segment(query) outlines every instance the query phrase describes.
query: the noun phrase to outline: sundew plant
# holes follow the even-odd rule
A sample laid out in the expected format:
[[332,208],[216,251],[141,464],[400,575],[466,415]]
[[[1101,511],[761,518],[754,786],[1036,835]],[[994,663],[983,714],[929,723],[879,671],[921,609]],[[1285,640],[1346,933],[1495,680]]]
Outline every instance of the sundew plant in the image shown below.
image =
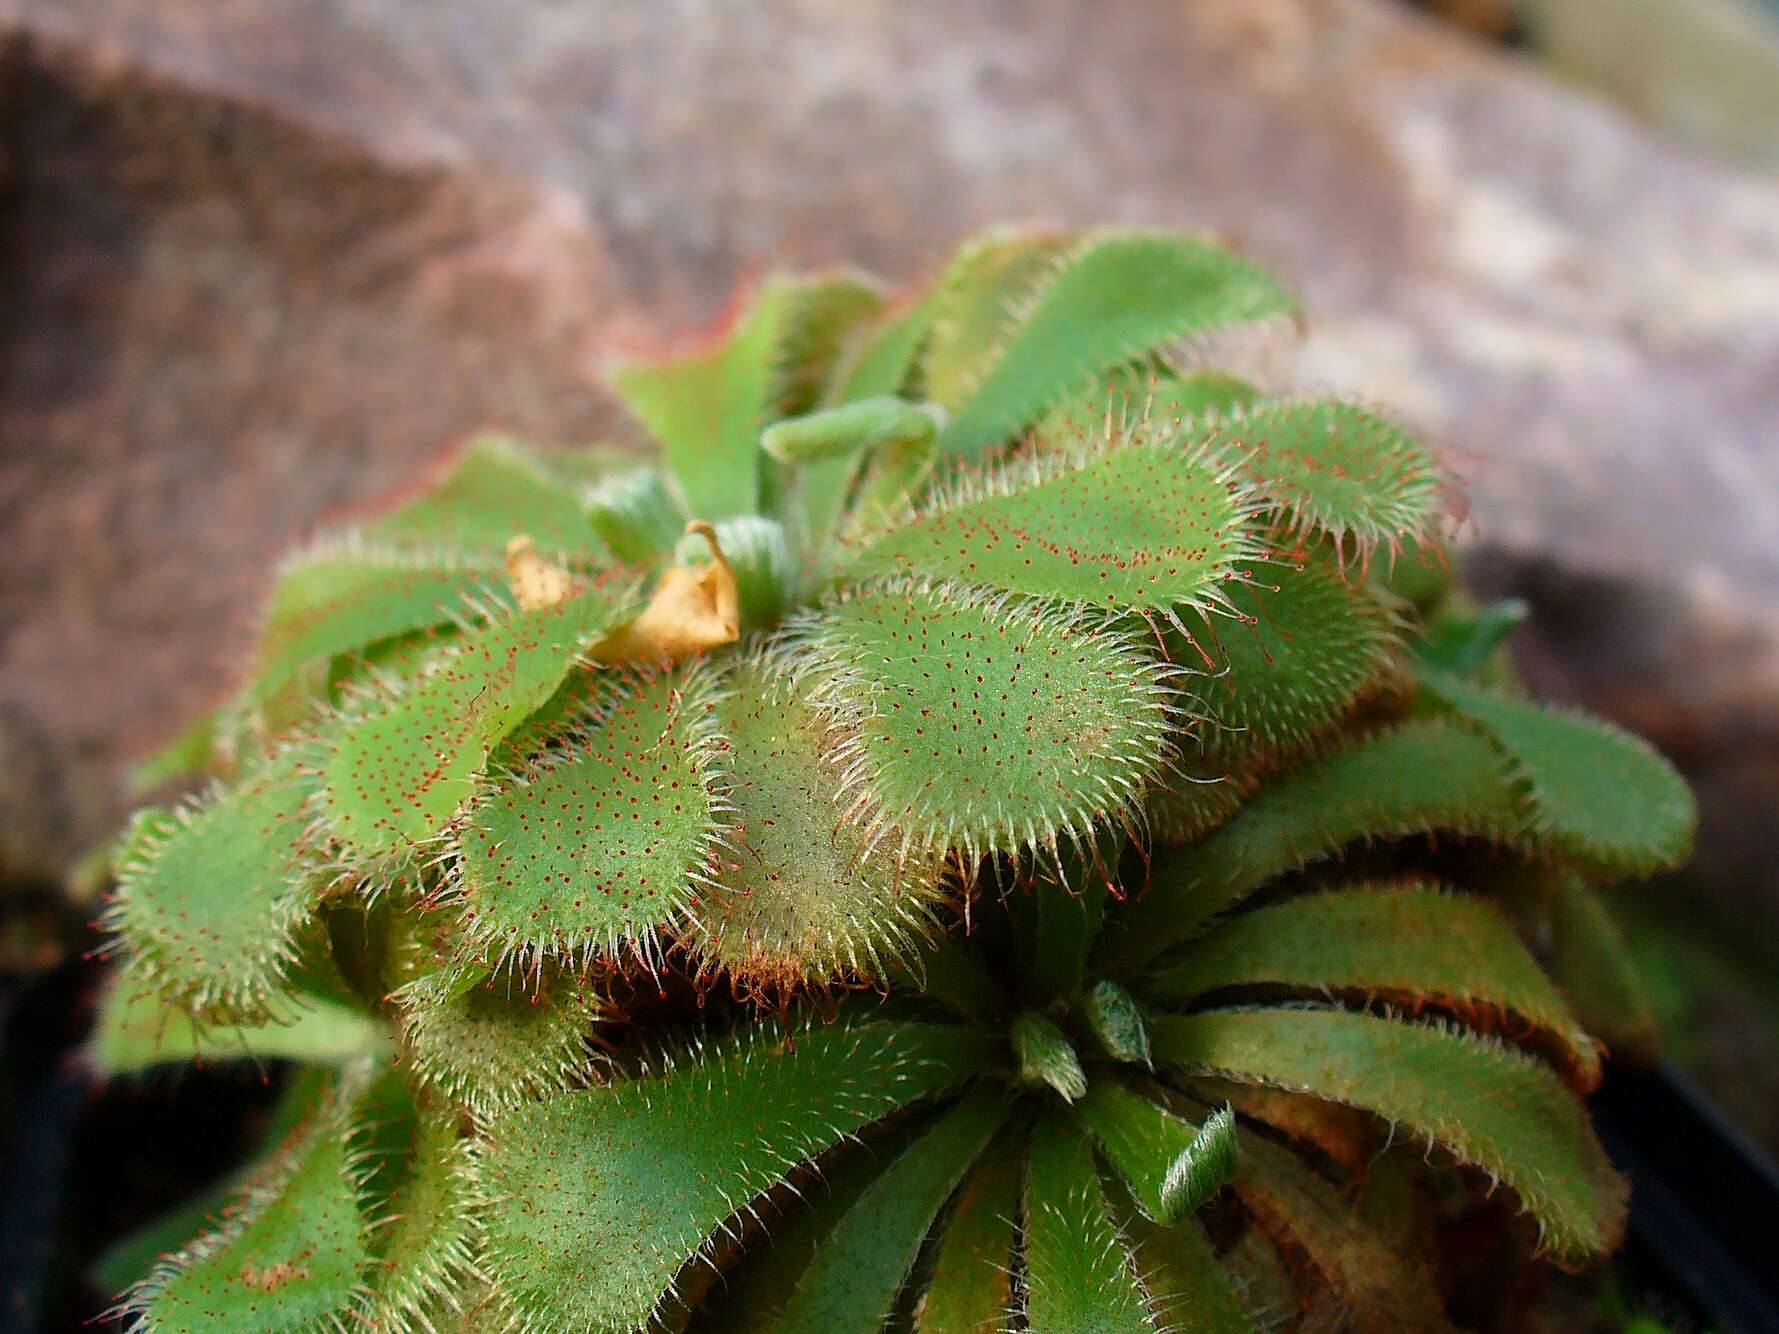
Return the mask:
[[252,672],[148,776],[208,775],[196,796],[139,814],[120,841],[107,924],[119,964],[89,1054],[103,1074],[246,1056],[294,1063],[262,1156],[189,1209],[119,1246],[100,1267],[138,1330],[859,1331],[1447,1330],[1464,1317],[1438,1236],[1483,1219],[1502,1274],[1533,1253],[1583,1266],[1618,1243],[1626,1197],[1577,1099],[1598,1080],[1603,1045],[1646,1046],[1647,1011],[1595,885],[1669,868],[1686,854],[1695,815],[1685,785],[1647,745],[1607,725],[1525,700],[1497,646],[1512,617],[1448,591],[1443,536],[1456,496],[1436,454],[1382,413],[1333,399],[1270,396],[1214,366],[1217,350],[1296,325],[1291,295],[1251,262],[1201,239],[1148,230],[987,234],[904,299],[853,273],[772,280],[722,335],[686,355],[620,370],[614,387],[660,450],[649,465],[612,451],[547,454],[484,438],[404,504],[292,555],[271,594]]

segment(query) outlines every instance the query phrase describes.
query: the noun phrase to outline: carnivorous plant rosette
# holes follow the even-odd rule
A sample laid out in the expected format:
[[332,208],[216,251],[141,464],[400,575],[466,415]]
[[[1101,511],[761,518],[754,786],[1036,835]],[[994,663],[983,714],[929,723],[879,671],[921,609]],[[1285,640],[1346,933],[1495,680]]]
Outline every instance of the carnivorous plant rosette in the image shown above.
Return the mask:
[[1445,1328],[1428,1220],[1498,1183],[1525,1213],[1523,1240],[1578,1264],[1616,1244],[1623,1195],[1575,1096],[1597,1078],[1600,1043],[1647,1039],[1635,983],[1591,881],[1652,873],[1684,856],[1694,816],[1685,786],[1646,745],[1608,726],[1518,699],[1494,649],[1504,620],[1447,595],[1439,532],[1452,495],[1435,454],[1382,414],[1341,401],[1271,396],[1206,364],[1226,340],[1297,319],[1289,294],[1254,264],[1200,239],[1150,231],[991,234],[965,247],[925,291],[897,304],[859,274],[773,280],[725,334],[692,355],[620,371],[616,389],[660,447],[659,465],[482,440],[407,504],[298,553],[279,575],[250,679],[151,771],[214,775],[202,796],[139,816],[121,841],[110,925],[122,966],[90,1051],[104,1072],[243,1051],[300,1062],[264,1159],[221,1188],[227,1212],[139,1237],[106,1264],[144,1330],[777,1328],[1243,1330],[1336,1312],[1360,1328]]

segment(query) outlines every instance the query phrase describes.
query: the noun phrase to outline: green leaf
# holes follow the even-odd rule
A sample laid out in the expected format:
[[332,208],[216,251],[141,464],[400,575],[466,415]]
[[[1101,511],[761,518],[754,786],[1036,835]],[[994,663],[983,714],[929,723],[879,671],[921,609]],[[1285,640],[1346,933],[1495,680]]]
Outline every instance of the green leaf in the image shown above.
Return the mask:
[[1204,609],[1225,603],[1225,583],[1236,576],[1240,563],[1264,554],[1256,531],[1249,528],[1250,506],[1217,456],[1149,440],[1015,462],[959,484],[917,515],[883,532],[843,560],[845,571],[855,579],[900,574],[931,580],[956,580],[1034,597],[1063,600],[1117,612],[1133,609],[1166,612],[1185,607]]
[[1329,558],[1313,557],[1300,566],[1242,564],[1223,590],[1233,617],[1186,611],[1181,616],[1192,643],[1172,653],[1192,670],[1182,681],[1190,712],[1197,715],[1192,732],[1198,753],[1225,768],[1252,757],[1270,758],[1307,742],[1347,712],[1383,669],[1399,642],[1394,618],[1366,589],[1345,579]]
[[597,715],[566,732],[568,743],[477,798],[454,839],[459,853],[449,902],[460,909],[471,946],[497,968],[511,960],[522,973],[545,955],[567,963],[626,949],[653,954],[655,933],[676,922],[691,904],[698,882],[708,876],[721,809],[711,765],[716,738],[712,679],[707,672],[678,670],[648,678],[602,674]]
[[1357,541],[1362,550],[1424,538],[1435,529],[1443,500],[1444,475],[1433,452],[1391,421],[1351,404],[1308,400],[1264,400],[1234,412],[1211,432],[1211,439],[1236,451],[1261,494],[1287,515],[1301,534],[1316,530]]
[[1525,701],[1499,696],[1430,669],[1423,674],[1423,688],[1486,732],[1511,758],[1513,773],[1529,793],[1535,812],[1535,832],[1540,845],[1582,868],[1609,878],[1640,877],[1677,866],[1689,855],[1697,822],[1697,805],[1683,777],[1646,741],[1607,723]]
[[985,1084],[969,1094],[882,1171],[881,1175],[860,1197],[819,1247],[777,1326],[778,1334],[879,1334],[937,1214],[1008,1114],[1008,1097],[1001,1088]]
[[220,721],[218,711],[213,709],[201,716],[164,745],[134,765],[128,772],[126,783],[130,794],[145,794],[165,783],[185,780],[203,773],[212,766]]
[[481,1177],[493,1202],[483,1267],[538,1334],[634,1330],[669,1291],[680,1268],[734,1215],[804,1162],[898,1108],[969,1078],[994,1057],[992,1039],[950,1026],[837,1023],[790,1032],[762,1022],[658,1077],[576,1091],[519,1108],[491,1124],[481,1160]]
[[104,1293],[117,1294],[147,1279],[160,1261],[167,1260],[222,1226],[229,1207],[265,1168],[263,1160],[313,1119],[337,1077],[333,1072],[312,1068],[297,1073],[281,1091],[259,1136],[256,1159],[110,1245],[88,1271],[93,1284]]
[[[925,298],[883,321],[851,351],[837,370],[826,406],[847,404],[878,396],[902,394],[917,377],[922,394],[939,402],[926,410],[939,419],[991,361],[1009,302],[1063,244],[1063,239],[1002,230],[975,239],[961,248]],[[898,513],[930,471],[935,452],[930,438],[900,448],[900,460],[878,460],[870,496],[854,506],[854,521],[876,526],[886,514]],[[823,461],[804,468],[798,482],[809,535],[819,539],[833,530],[856,470],[856,457]],[[920,376],[913,376],[915,356],[925,350]]]
[[[1428,667],[1462,677],[1481,671],[1509,635],[1526,621],[1532,612],[1529,604],[1520,598],[1506,598],[1478,607],[1467,607],[1468,598],[1448,597],[1445,606],[1430,616],[1411,646],[1417,660]],[[1397,563],[1412,570],[1412,564],[1405,560]]]
[[[699,1334],[775,1334],[778,1319],[818,1249],[858,1198],[877,1180],[885,1165],[931,1122],[919,1108],[871,1130],[866,1143],[834,1151],[823,1159],[817,1171],[761,1201],[756,1216],[743,1223],[746,1241],[729,1236],[711,1258],[716,1268],[697,1263],[682,1273],[683,1287],[674,1300],[673,1311],[686,1306],[699,1311]],[[672,1313],[664,1309],[655,1319],[659,1325]],[[734,1264],[724,1263],[730,1251],[738,1254]],[[713,1290],[709,1298],[701,1301],[706,1283]]]
[[368,857],[406,857],[423,841],[433,838],[473,793],[490,751],[553,693],[580,656],[623,616],[628,598],[614,590],[596,587],[553,606],[513,613],[467,636],[441,659],[437,669],[368,715],[342,720],[324,765],[323,812],[334,834]]
[[1371,1111],[1431,1141],[1510,1187],[1538,1223],[1544,1244],[1560,1264],[1581,1263],[1611,1251],[1623,1234],[1626,1189],[1591,1132],[1583,1107],[1546,1065],[1493,1041],[1436,1028],[1336,1010],[1247,1009],[1153,1019],[1151,1029],[1157,1061],[1310,1093]]
[[1160,1327],[1172,1334],[1254,1334],[1255,1326],[1244,1307],[1230,1273],[1211,1246],[1202,1228],[1190,1218],[1173,1227],[1163,1227],[1133,1213],[1120,1227],[1132,1247]]
[[1153,383],[1145,399],[1149,420],[1177,426],[1213,415],[1229,415],[1259,398],[1259,391],[1248,383],[1226,373],[1205,370],[1162,377]]
[[1089,1084],[1079,1058],[1069,1037],[1054,1021],[1042,1013],[1028,1010],[1015,1017],[1009,1031],[1017,1066],[1016,1078],[1020,1083],[1033,1088],[1051,1087],[1065,1102],[1073,1102],[1087,1093]]
[[107,1079],[167,1064],[245,1059],[255,1061],[288,1060],[316,1064],[341,1064],[381,1050],[388,1038],[375,1018],[331,1000],[311,996],[291,997],[292,1018],[249,1025],[212,1024],[195,1021],[188,1009],[115,975],[104,988],[91,1036],[83,1049],[84,1060],[98,1078]]
[[590,521],[621,562],[640,564],[672,552],[683,534],[689,517],[678,499],[672,495],[662,474],[654,468],[635,469],[598,481],[589,488],[583,500]]
[[484,1121],[501,1111],[565,1089],[586,1075],[593,1057],[592,1031],[602,1012],[598,1001],[566,977],[520,979],[507,971],[466,989],[447,985],[442,975],[432,975],[396,994],[403,1003],[404,1056],[415,1079],[463,1105]]
[[1354,1329],[1365,1334],[1454,1334],[1431,1273],[1413,1249],[1371,1227],[1348,1198],[1285,1150],[1259,1135],[1244,1134],[1240,1140],[1244,1166],[1234,1182],[1238,1196],[1264,1229],[1292,1250],[1301,1253],[1335,1292]]
[[1099,979],[1084,995],[1081,1008],[1082,1019],[1102,1051],[1115,1060],[1150,1067],[1153,1061],[1143,1010],[1129,992],[1110,979]]
[[1195,843],[1235,816],[1259,785],[1259,777],[1248,772],[1222,773],[1211,763],[1181,760],[1164,772],[1145,795],[1145,821],[1156,844]]
[[1109,1214],[1090,1149],[1080,1130],[1059,1118],[1046,1118],[1038,1124],[1033,1139],[1025,1203],[1025,1249],[1028,1328],[1035,1334],[1118,1334],[1122,1331],[1159,1331],[1132,1266],[1132,1259]]
[[1618,1058],[1649,1064],[1659,1059],[1661,1039],[1648,986],[1639,971],[1628,944],[1604,901],[1579,876],[1567,874],[1556,876],[1548,908],[1550,940],[1548,963],[1551,975],[1589,1031],[1599,1036]]
[[[866,457],[853,484],[853,499],[836,535],[841,542],[853,542],[862,534],[877,531],[909,514],[916,499],[927,491],[937,464],[934,438],[915,439],[887,444]],[[823,559],[822,564],[830,564],[832,559]]]
[[1085,391],[1059,403],[1037,428],[1037,438],[1044,448],[1071,448],[1094,436],[1133,434],[1167,438],[1206,417],[1224,414],[1254,401],[1259,391],[1237,378],[1209,370],[1179,375],[1143,361],[1113,368]]
[[880,283],[858,270],[840,270],[831,273],[784,280],[784,309],[779,330],[775,378],[769,393],[772,415],[785,416],[808,413],[821,402],[839,361],[853,338],[882,311],[885,299]]
[[1024,1146],[1020,1139],[1002,1136],[991,1142],[962,1186],[955,1209],[942,1234],[931,1281],[916,1308],[914,1324],[918,1334],[999,1334],[1008,1327],[1012,1301],[1011,1285]]
[[372,1329],[426,1328],[420,1321],[438,1307],[461,1310],[456,1295],[472,1272],[480,1235],[479,1214],[483,1207],[474,1175],[473,1143],[461,1135],[456,1109],[435,1109],[420,1111],[405,1175],[396,1193],[383,1203],[391,1222],[377,1240],[377,1280],[365,1323]]
[[590,714],[596,713],[609,667],[599,662],[584,662],[571,667],[552,694],[492,748],[484,768],[489,778],[478,784],[478,793],[487,785],[539,766],[589,722]]
[[1295,302],[1266,272],[1210,242],[1164,232],[1102,231],[1089,233],[1053,262],[1052,274],[1023,301],[1006,326],[999,357],[980,379],[941,437],[941,453],[973,458],[985,449],[1009,439],[1099,372],[1163,345],[1232,325],[1295,315]]
[[978,956],[956,936],[943,936],[926,944],[916,956],[897,968],[897,979],[971,1023],[991,1023],[1005,1017],[1009,1001],[1006,993]]
[[474,438],[442,477],[409,503],[364,525],[363,534],[374,542],[411,544],[430,549],[458,549],[500,556],[513,536],[527,533],[541,552],[599,557],[601,548],[570,487],[550,474],[542,462],[509,437],[490,434]]
[[1190,1144],[1174,1159],[1163,1180],[1159,1198],[1164,1217],[1172,1216],[1184,1219],[1204,1204],[1235,1175],[1239,1158],[1233,1109],[1226,1107],[1211,1114],[1199,1127]]
[[310,840],[312,780],[302,771],[298,751],[288,748],[239,785],[177,811],[172,819],[136,823],[139,831],[119,865],[117,892],[104,917],[105,928],[122,936],[130,949],[128,971],[167,999],[215,1019],[251,1023],[293,1017],[294,1006],[278,1003],[284,978],[296,956],[295,932],[315,909],[318,876],[305,857]]
[[529,448],[553,478],[570,487],[584,487],[618,471],[635,466],[638,454],[632,445],[608,440],[596,440],[567,444],[543,445],[533,444]]
[[1430,535],[1420,539],[1401,542],[1401,550],[1384,553],[1385,558],[1373,563],[1367,574],[1368,582],[1406,603],[1423,618],[1437,619],[1459,599],[1468,599],[1454,587],[1455,555],[1447,542]]
[[226,1208],[246,1182],[231,1178],[205,1189],[187,1202],[154,1217],[150,1222],[109,1246],[89,1270],[91,1282],[106,1294],[118,1294],[147,1278],[158,1261],[180,1252],[217,1226]]
[[1035,606],[952,595],[913,586],[890,586],[856,593],[799,623],[802,642],[820,665],[811,670],[812,699],[831,721],[839,740],[832,753],[845,772],[843,801],[861,800],[873,843],[885,824],[900,834],[903,846],[962,847],[972,863],[981,851],[1055,846],[1060,834],[1080,838],[1091,829],[1126,817],[1164,758],[1169,711],[1165,669],[1122,633],[1097,629]]
[[1232,1113],[1216,1112],[1200,1126],[1181,1118],[1110,1078],[1099,1078],[1072,1109],[1074,1115],[1101,1146],[1128,1186],[1145,1216],[1170,1227],[1186,1219],[1229,1181],[1237,1165]]
[[363,648],[383,640],[445,624],[469,612],[465,600],[478,592],[499,587],[505,568],[497,561],[436,552],[373,547],[352,542],[322,546],[287,564],[281,572],[262,631],[255,674],[243,694],[249,707],[261,705],[285,691],[303,666]]
[[833,406],[875,396],[901,393],[906,388],[916,355],[930,332],[932,311],[931,302],[919,302],[889,311],[872,325],[857,333],[835,367],[821,406]]
[[789,464],[804,464],[857,455],[874,447],[916,444],[931,439],[936,429],[934,412],[930,405],[912,403],[892,395],[880,395],[776,422],[761,433],[761,447],[772,459]]
[[1102,966],[1127,975],[1275,876],[1334,853],[1350,842],[1446,830],[1504,839],[1516,838],[1522,826],[1521,804],[1508,787],[1503,759],[1485,740],[1449,722],[1415,722],[1370,737],[1281,775],[1262,788],[1233,820],[1159,866],[1144,896],[1126,906],[1109,924],[1098,954]]
[[1599,1050],[1505,919],[1490,902],[1429,887],[1355,887],[1297,897],[1226,919],[1141,983],[1144,995],[1158,1006],[1181,1006],[1220,988],[1247,986],[1291,987],[1312,995],[1343,994],[1392,1001],[1413,1009],[1432,1004],[1486,1030],[1507,1032],[1563,1068],[1585,1092],[1599,1082]]
[[272,1154],[222,1227],[166,1262],[128,1299],[143,1328],[156,1334],[228,1334],[247,1329],[275,1334],[337,1330],[364,1298],[363,1276],[369,1257],[366,1224],[361,1218],[350,1176],[340,1107],[333,1103],[311,1117]]
[[1118,857],[1129,837],[1126,829],[1114,827],[1066,851],[1054,864],[1038,866],[1028,903],[1015,913],[1017,918],[1028,918],[1030,949],[1018,958],[1020,991],[1034,1003],[1058,1000],[1071,1005],[1081,993],[1086,956],[1098,931],[1111,891],[1110,881],[1116,877]]
[[844,821],[840,771],[826,758],[836,742],[822,718],[797,700],[784,676],[763,659],[742,664],[717,708],[720,760],[732,813],[713,884],[704,885],[691,912],[691,936],[705,966],[724,969],[746,989],[770,991],[847,974],[875,977],[934,932],[935,912],[946,896],[942,850],[871,853],[863,828]]
[[[762,433],[761,446],[772,459],[796,466],[793,475],[801,533],[807,544],[819,550],[835,534],[848,492],[861,463],[875,451],[882,453],[893,477],[924,475],[931,463],[938,410],[929,404],[914,404],[890,395],[879,395],[778,422]],[[877,489],[890,482],[877,481]]]
[[1037,232],[1008,228],[994,230],[967,241],[953,258],[929,295],[931,331],[921,366],[923,388],[927,396],[953,413],[968,401],[1001,354],[1008,328],[1035,288],[1049,278],[1056,261],[1070,243],[1067,234]]
[[612,382],[624,404],[658,442],[695,519],[713,520],[757,511],[760,499],[759,432],[773,412],[777,350],[791,286],[780,279],[767,284],[747,311],[707,347],[677,359],[621,367]]

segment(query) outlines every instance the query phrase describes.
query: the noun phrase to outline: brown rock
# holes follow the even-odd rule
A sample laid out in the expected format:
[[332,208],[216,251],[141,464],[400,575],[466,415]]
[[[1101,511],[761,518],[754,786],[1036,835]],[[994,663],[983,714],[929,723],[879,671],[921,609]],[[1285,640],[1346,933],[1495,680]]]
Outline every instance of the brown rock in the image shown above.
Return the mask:
[[5,48],[11,174],[5,197],[3,338],[0,343],[0,754],[0,874],[46,876],[121,816],[120,768],[229,685],[274,562],[323,515],[397,485],[458,438],[486,423],[561,442],[586,438],[610,427],[588,360],[587,327],[600,313],[598,248],[527,190],[430,166],[393,167],[279,114],[195,91],[82,52],[14,38]]

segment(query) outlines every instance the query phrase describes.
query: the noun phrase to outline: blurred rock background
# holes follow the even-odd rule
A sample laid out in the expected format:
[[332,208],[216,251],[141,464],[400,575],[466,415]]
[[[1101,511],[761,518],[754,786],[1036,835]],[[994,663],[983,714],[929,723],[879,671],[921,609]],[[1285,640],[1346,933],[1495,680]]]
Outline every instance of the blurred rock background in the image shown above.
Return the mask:
[[1684,1056],[1755,1131],[1779,1142],[1779,858],[1779,178],[1779,26],[1759,0],[1660,0],[1629,7],[1600,0],[1437,0],[1426,5],[1526,48],[1517,54],[1390,0],[1038,0],[960,5],[798,0],[581,5],[552,0],[0,0],[0,879],[49,887],[125,813],[125,768],[226,688],[278,554],[329,518],[382,494],[473,429],[495,425],[558,444],[628,435],[599,381],[612,355],[712,320],[760,266],[857,261],[897,281],[920,276],[968,230],[998,220],[1147,222],[1215,229],[1288,277],[1306,295],[1311,333],[1271,373],[1387,402],[1447,448],[1473,485],[1467,561],[1483,589],[1529,597],[1538,614],[1519,647],[1536,684],[1643,729],[1690,771],[1705,803],[1700,858],[1691,875],[1624,896]]

